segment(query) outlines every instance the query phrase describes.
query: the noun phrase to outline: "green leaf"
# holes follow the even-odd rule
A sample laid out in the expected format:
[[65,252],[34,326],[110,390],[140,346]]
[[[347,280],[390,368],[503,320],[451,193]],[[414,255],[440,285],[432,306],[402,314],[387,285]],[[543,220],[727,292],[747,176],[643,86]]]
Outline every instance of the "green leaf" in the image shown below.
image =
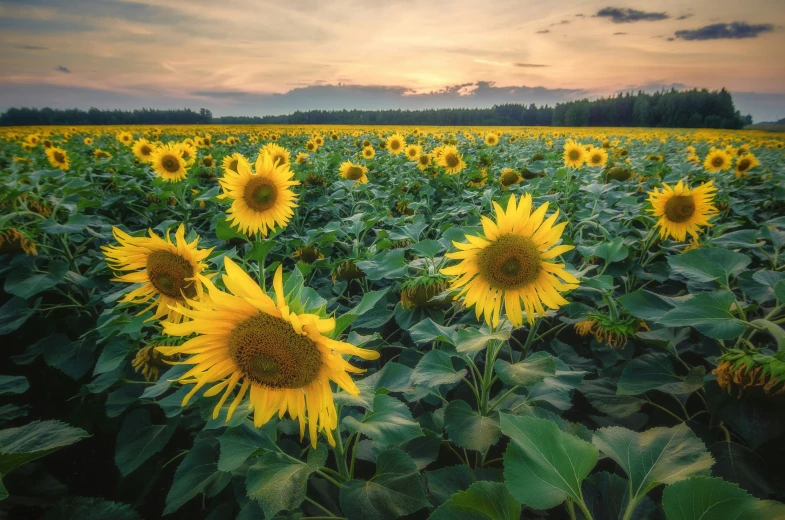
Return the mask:
[[410,250],[422,257],[432,258],[445,249],[441,243],[435,240],[424,240],[415,244],[414,244],[409,247]]
[[146,409],[138,408],[129,413],[124,419],[117,436],[115,462],[122,476],[126,476],[135,470],[156,453],[162,450],[176,430],[177,419],[162,425],[152,424],[149,414]]
[[640,289],[620,297],[617,300],[631,315],[643,319],[656,321],[676,306],[678,302],[672,298],[665,297],[643,289]]
[[496,372],[501,380],[506,384],[512,386],[530,386],[542,381],[547,377],[555,375],[556,367],[553,357],[544,352],[538,352],[520,362],[512,364],[503,360],[496,360],[494,367]]
[[411,375],[410,383],[414,385],[420,385],[431,388],[446,384],[454,384],[463,379],[467,373],[464,368],[457,372],[453,366],[452,360],[449,354],[440,350],[430,350],[424,355],[415,368]]
[[13,297],[0,307],[0,335],[8,334],[16,330],[24,324],[30,316],[34,314],[40,302],[40,298],[32,308],[28,307],[26,299],[19,297]]
[[618,383],[617,395],[639,395],[651,390],[656,390],[676,395],[689,394],[703,387],[705,368],[701,366],[691,369],[687,376],[680,376],[676,374],[674,366],[669,355],[663,352],[650,352],[632,360],[625,366]]
[[360,303],[355,307],[346,312],[336,319],[336,324],[335,328],[331,333],[331,337],[336,338],[350,325],[358,318],[362,315],[374,308],[377,303],[387,294],[389,287],[379,291],[372,291],[364,294]]
[[498,416],[494,414],[489,417],[485,417],[473,410],[469,404],[462,400],[453,400],[446,407],[444,421],[449,440],[460,447],[483,452],[498,441],[501,435]]
[[426,318],[409,329],[409,333],[413,341],[418,345],[435,341],[443,341],[455,346],[457,333],[455,327],[450,327],[439,325],[429,318]]
[[674,484],[666,488],[663,494],[662,505],[668,520],[755,520],[785,518],[785,505],[773,501],[759,500],[737,486],[721,479],[704,476],[697,476]]
[[342,421],[350,433],[359,432],[375,441],[388,446],[402,443],[424,434],[419,424],[413,419],[408,406],[397,399],[387,395],[375,395],[373,402],[373,411],[367,411],[361,422],[349,415]]
[[227,241],[236,238],[246,240],[247,238],[245,234],[239,231],[232,227],[230,223],[229,224],[225,218],[220,218],[216,221],[215,236],[220,240]]
[[521,506],[509,492],[503,483],[479,481],[473,484],[465,491],[457,493],[441,506],[430,516],[430,520],[519,520],[521,513]]
[[622,237],[617,237],[612,241],[599,244],[596,248],[594,252],[595,255],[603,259],[608,263],[618,262],[627,258],[629,251],[624,245]]
[[62,234],[66,233],[71,234],[80,232],[87,228],[90,219],[85,215],[72,215],[65,224],[60,224],[56,221],[50,218],[41,222],[39,226],[42,231],[49,234]]
[[494,340],[505,341],[509,339],[511,335],[511,330],[502,330],[491,334],[487,332],[487,327],[483,326],[481,330],[472,328],[458,329],[455,343],[456,349],[459,353],[470,355],[474,354],[483,350],[488,342]]
[[462,463],[461,465],[445,467],[437,470],[424,472],[427,482],[428,497],[433,504],[438,506],[447,501],[454,494],[469,487],[475,480],[471,469]]
[[357,266],[366,274],[368,279],[374,281],[385,279],[393,279],[402,277],[406,275],[408,270],[408,263],[405,258],[405,249],[395,249],[393,250],[386,250],[376,255],[370,260],[357,262]]
[[355,479],[344,483],[339,496],[341,509],[349,520],[393,520],[401,516],[413,513],[430,505],[426,499],[421,478],[416,466],[406,453],[398,449],[388,449],[379,454],[376,461],[376,470],[374,476],[368,481]]
[[68,497],[46,510],[42,520],[140,520],[140,515],[127,504],[105,500],[100,498],[86,497]]
[[272,518],[281,510],[296,511],[305,499],[307,483],[309,476],[323,466],[327,459],[327,450],[322,444],[318,444],[316,449],[309,450],[307,462],[302,462],[277,452],[268,452],[254,465],[247,470],[246,486],[249,497],[258,501],[264,512],[265,518]]
[[661,484],[671,484],[708,470],[714,461],[707,451],[705,446],[683,422],[671,428],[659,427],[640,433],[621,427],[608,427],[597,430],[593,437],[593,444],[618,464],[628,476],[631,503],[635,504],[652,489]]
[[679,274],[690,280],[698,282],[707,282],[716,281],[728,288],[731,276],[743,270],[752,261],[748,256],[722,248],[702,247],[681,254],[668,256],[667,260],[673,273]]
[[774,292],[777,299],[781,304],[785,303],[785,280],[780,280],[774,287]]
[[582,501],[581,484],[598,461],[599,454],[597,448],[591,444],[560,430],[556,424],[548,420],[529,417],[520,417],[508,414],[501,414],[501,431],[510,438],[511,442],[504,455],[505,479],[508,489],[515,498],[523,504],[536,509],[545,509],[557,506],[569,498],[578,502]]
[[84,430],[70,426],[58,421],[51,420],[49,421],[35,421],[24,426],[0,430],[0,475],[6,475],[15,468],[36,459],[40,458],[89,436]]
[[255,452],[261,449],[272,451],[276,451],[275,441],[276,437],[276,423],[271,421],[266,424],[261,428],[256,428],[250,423],[246,421],[242,425],[226,429],[219,438],[220,450],[220,455],[217,468],[221,471],[232,471],[238,468]]
[[600,411],[613,417],[627,417],[639,411],[646,401],[642,399],[625,395],[618,395],[616,386],[613,382],[603,379],[596,379],[582,382],[578,390],[584,394],[589,403]]
[[166,498],[166,505],[164,511],[164,515],[174,512],[187,502],[202,492],[208,493],[212,490],[211,486],[220,484],[226,474],[217,469],[217,450],[208,443],[197,441],[191,449],[185,456],[175,472],[172,485]]
[[97,361],[93,371],[93,375],[101,374],[116,369],[125,359],[134,347],[133,343],[123,336],[113,337],[103,349]]
[[692,326],[704,335],[716,339],[733,339],[739,336],[745,329],[744,323],[740,320],[736,319],[729,310],[736,300],[734,294],[729,291],[717,291],[700,293],[683,302],[660,318],[657,323],[671,327]]
[[25,299],[47,290],[53,287],[62,281],[68,271],[68,265],[63,260],[55,260],[50,263],[46,274],[36,274],[24,267],[15,268],[7,277],[4,287],[8,293]]
[[22,376],[10,376],[0,375],[0,395],[6,395],[21,394],[27,391],[29,387],[29,383],[26,377]]

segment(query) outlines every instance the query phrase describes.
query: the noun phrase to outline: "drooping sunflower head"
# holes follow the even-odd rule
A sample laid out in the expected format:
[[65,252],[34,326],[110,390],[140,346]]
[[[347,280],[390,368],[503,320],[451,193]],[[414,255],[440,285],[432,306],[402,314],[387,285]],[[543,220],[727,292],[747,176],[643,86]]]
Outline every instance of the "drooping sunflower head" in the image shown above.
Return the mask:
[[154,151],[154,145],[150,143],[147,139],[139,138],[133,145],[132,149],[135,156],[140,162],[148,163],[152,161],[152,155]]
[[60,169],[64,171],[68,170],[70,166],[70,161],[66,152],[64,149],[57,147],[52,147],[47,149],[46,150],[46,155],[49,162],[52,167]]
[[311,244],[306,244],[297,249],[292,255],[292,258],[298,258],[298,263],[312,264],[318,260],[323,259],[324,256],[315,245]]
[[674,188],[664,183],[662,190],[656,189],[648,193],[652,209],[648,210],[658,219],[657,225],[660,229],[660,237],[665,238],[670,237],[679,241],[685,241],[688,233],[696,240],[701,227],[710,225],[709,220],[719,212],[713,204],[716,189],[711,181],[707,182],[696,188],[691,189],[681,181]]
[[172,242],[168,231],[163,239],[149,229],[149,237],[133,237],[114,226],[113,233],[119,245],[102,247],[108,265],[113,271],[127,272],[116,277],[114,281],[138,284],[143,285],[127,294],[119,301],[137,304],[153,301],[139,315],[157,306],[156,312],[150,320],[168,316],[170,321],[179,322],[182,318],[181,313],[169,307],[179,302],[184,303],[186,299],[198,300],[203,297],[203,284],[209,281],[203,272],[207,265],[203,261],[213,249],[197,249],[199,237],[188,243],[185,238],[185,227],[181,224],[175,234],[175,242]]
[[281,146],[275,143],[269,143],[260,149],[259,156],[260,157],[264,154],[268,154],[275,165],[290,165],[290,152]]
[[431,275],[425,274],[420,276],[407,279],[401,286],[401,293],[400,300],[403,307],[408,308],[440,308],[450,305],[453,299],[451,295],[448,294],[441,296],[444,292],[449,290],[449,278],[441,274]]
[[505,168],[500,174],[499,181],[503,188],[507,188],[522,181],[521,175],[515,170],[511,168]]
[[182,337],[197,336],[176,347],[158,347],[158,351],[166,355],[180,354],[190,356],[181,363],[194,366],[180,378],[180,383],[195,385],[183,400],[183,407],[204,385],[211,385],[204,396],[222,395],[213,411],[213,417],[217,418],[232,392],[240,386],[226,414],[227,422],[247,395],[249,404],[254,413],[254,425],[260,427],[276,415],[282,417],[286,414],[299,422],[302,440],[307,426],[312,446],[316,446],[319,432],[324,433],[329,443],[334,444],[332,432],[337,426],[337,418],[330,381],[351,395],[357,395],[359,391],[349,374],[365,371],[348,363],[343,356],[349,355],[371,360],[379,358],[379,353],[332,339],[325,335],[335,328],[335,320],[308,310],[295,294],[285,295],[281,267],[276,271],[273,282],[274,299],[267,295],[237,264],[227,257],[225,264],[226,274],[221,277],[229,292],[221,291],[211,284],[207,286],[210,298],[200,301],[187,301],[191,309],[179,304],[178,309],[192,319],[185,323],[164,322],[165,334]]
[[294,213],[296,196],[291,188],[300,182],[292,179],[294,175],[288,164],[275,165],[270,154],[261,154],[256,162],[256,173],[252,172],[249,166],[242,162],[238,162],[238,171],[226,170],[219,181],[224,192],[218,197],[232,199],[232,204],[227,221],[244,233],[249,234],[259,232],[266,237],[268,232],[287,225]]
[[93,151],[93,155],[96,160],[101,159],[109,159],[112,157],[110,153],[105,151],[98,148],[97,148]]
[[729,169],[732,163],[732,156],[726,150],[712,149],[708,154],[704,162],[704,169],[710,173],[714,173]]
[[354,164],[350,161],[345,161],[340,166],[339,172],[344,179],[356,181],[357,183],[362,184],[367,183],[368,179],[366,175],[367,168],[363,166]]
[[639,330],[649,330],[648,325],[641,319],[630,316],[620,316],[614,319],[608,314],[600,312],[593,312],[586,319],[574,325],[576,332],[582,336],[593,334],[597,342],[606,345],[611,348],[623,348],[627,345],[629,338],[633,337]]
[[606,182],[609,182],[613,180],[620,182],[625,182],[631,179],[633,175],[633,171],[629,168],[623,167],[613,167],[607,171],[606,176]]
[[241,154],[236,152],[228,156],[225,156],[222,161],[222,168],[225,174],[229,171],[236,173],[239,171],[240,166],[241,162],[246,167],[250,169],[250,164],[246,158]]
[[738,398],[742,397],[745,392],[751,389],[760,389],[765,394],[772,397],[785,393],[785,351],[780,351],[773,356],[763,354],[757,349],[748,350],[732,348],[717,359],[718,366],[711,372],[717,376],[717,384],[731,395],[734,391],[738,392]]
[[588,153],[588,157],[585,163],[589,166],[596,167],[604,167],[607,162],[608,158],[608,153],[605,149],[601,148],[594,148]]
[[569,139],[565,144],[563,157],[565,166],[573,168],[580,168],[585,163],[587,156],[587,152],[584,146]]
[[404,138],[400,135],[396,133],[389,137],[386,141],[386,149],[392,154],[396,155],[404,151],[405,142]]
[[163,145],[156,148],[152,155],[150,163],[154,172],[163,179],[170,182],[177,182],[185,179],[187,175],[187,163],[183,158],[180,149],[175,146],[169,145]]
[[748,152],[747,154],[739,156],[737,159],[735,170],[735,175],[738,179],[747,175],[748,171],[756,166],[760,165],[760,163],[754,155]]
[[141,372],[147,382],[158,380],[160,369],[171,367],[171,362],[177,360],[179,356],[165,356],[156,350],[156,346],[162,346],[159,344],[151,344],[142,348],[136,353],[132,365],[136,373]]
[[487,217],[482,216],[483,236],[466,236],[468,243],[452,242],[459,251],[446,254],[446,257],[461,261],[456,265],[442,269],[441,273],[453,277],[452,289],[461,289],[459,295],[467,307],[474,306],[477,319],[484,314],[486,323],[498,327],[503,303],[506,316],[515,327],[522,325],[524,317],[532,325],[536,317],[545,315],[543,304],[554,311],[568,302],[558,293],[577,288],[579,281],[566,270],[564,264],[550,262],[561,254],[572,249],[571,245],[558,245],[567,222],[556,224],[558,211],[546,219],[547,202],[532,212],[532,197],[526,193],[517,202],[515,195],[510,196],[506,211],[494,201],[497,218],[496,222]]
[[498,136],[496,133],[490,132],[485,135],[484,141],[487,146],[494,146],[498,144],[499,140]]
[[467,186],[478,188],[481,188],[485,186],[487,182],[487,169],[483,168],[478,171],[471,172],[467,181]]
[[24,253],[27,255],[37,256],[37,246],[35,242],[24,233],[14,228],[9,228],[0,232],[0,254],[9,254]]
[[441,153],[438,159],[438,163],[448,173],[452,175],[460,172],[466,165],[461,155],[456,147],[452,145],[447,145],[441,148]]

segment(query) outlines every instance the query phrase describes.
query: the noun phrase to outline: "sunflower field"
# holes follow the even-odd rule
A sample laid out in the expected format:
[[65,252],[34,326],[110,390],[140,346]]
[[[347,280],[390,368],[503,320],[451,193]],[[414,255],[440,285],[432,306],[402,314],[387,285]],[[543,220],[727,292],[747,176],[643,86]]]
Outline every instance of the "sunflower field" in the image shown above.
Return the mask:
[[785,519],[785,136],[763,132],[600,128],[217,126],[164,127],[20,127],[0,130],[0,333],[3,355],[0,373],[0,517],[14,518],[121,520],[148,519],[470,519],[701,520]]

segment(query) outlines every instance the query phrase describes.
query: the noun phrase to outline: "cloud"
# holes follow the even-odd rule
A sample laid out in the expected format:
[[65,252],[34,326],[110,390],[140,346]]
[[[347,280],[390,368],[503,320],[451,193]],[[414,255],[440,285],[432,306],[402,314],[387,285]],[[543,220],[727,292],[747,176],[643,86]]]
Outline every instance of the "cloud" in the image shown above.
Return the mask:
[[647,12],[635,9],[625,8],[607,7],[597,11],[596,17],[608,18],[614,23],[628,23],[642,21],[657,21],[670,18],[668,14],[664,12]]
[[685,13],[687,14],[680,15],[680,16],[675,19],[677,20],[683,20],[691,17],[694,16],[694,13]]
[[550,30],[546,29],[545,30],[541,30],[536,32],[538,34],[547,34],[551,32]]
[[550,26],[562,25],[569,24],[572,22],[569,20],[563,20],[565,19],[561,20],[562,21],[551,23]]
[[58,66],[55,70],[60,72],[70,74],[71,72],[69,69],[63,66]]
[[714,24],[691,30],[684,30],[676,31],[675,38],[687,40],[737,39],[755,38],[764,33],[773,31],[775,27],[771,24],[749,24],[746,22],[733,22],[729,24],[725,23]]
[[612,34],[615,36],[622,35],[626,35],[629,33],[625,32],[616,32]]
[[50,48],[41,46],[33,45],[15,45],[12,47],[24,50],[47,50]]
[[548,67],[548,65],[544,64],[523,63],[514,63],[515,68],[516,67],[527,68],[535,68]]

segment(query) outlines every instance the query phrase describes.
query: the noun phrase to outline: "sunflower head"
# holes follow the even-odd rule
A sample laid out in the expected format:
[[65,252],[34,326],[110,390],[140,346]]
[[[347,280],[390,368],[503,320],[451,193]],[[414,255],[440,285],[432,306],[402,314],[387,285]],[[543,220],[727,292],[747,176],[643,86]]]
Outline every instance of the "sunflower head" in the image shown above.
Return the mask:
[[709,220],[718,213],[718,209],[712,204],[716,190],[711,180],[692,190],[681,181],[674,188],[664,183],[662,191],[657,189],[648,193],[652,207],[649,211],[658,219],[657,225],[660,229],[660,237],[665,238],[670,237],[679,241],[685,241],[688,233],[696,240],[701,227],[710,225]]
[[133,145],[132,150],[135,156],[138,160],[142,162],[147,163],[151,162],[153,153],[155,148],[153,144],[146,139],[142,138],[136,141]]
[[136,373],[141,372],[147,382],[158,380],[160,369],[170,367],[173,361],[177,360],[180,356],[165,356],[155,349],[162,344],[158,343],[146,346],[140,349],[135,356],[132,365]]
[[603,167],[607,163],[608,157],[608,153],[605,149],[601,148],[593,148],[588,154],[586,162],[587,166],[598,167]]
[[515,170],[511,168],[507,168],[502,171],[500,175],[499,180],[503,188],[507,188],[515,184],[519,183],[523,179],[521,175]]
[[407,158],[411,161],[416,161],[422,152],[422,148],[420,146],[413,144],[409,144],[405,149],[405,154]]
[[444,292],[449,290],[449,278],[443,275],[435,274],[437,275],[422,275],[418,277],[407,279],[401,286],[401,293],[400,300],[403,307],[408,308],[439,308],[447,306],[451,304],[453,299],[450,294],[440,297]]
[[281,146],[275,143],[269,143],[260,150],[260,156],[263,154],[269,154],[274,165],[290,165],[290,152]]
[[164,145],[156,148],[151,157],[150,163],[153,170],[158,176],[167,181],[172,182],[180,181],[185,179],[187,175],[187,162],[183,157],[179,148],[171,145]]
[[334,283],[336,279],[339,279],[349,281],[366,277],[367,275],[359,268],[354,260],[346,260],[339,263],[335,268],[332,275]]
[[420,154],[417,159],[417,165],[418,169],[423,170],[427,169],[430,165],[432,161],[432,154]]
[[298,262],[308,264],[312,264],[318,260],[323,259],[324,255],[320,252],[316,246],[312,244],[308,244],[302,246],[295,251],[292,255],[293,258],[298,258]]
[[748,153],[738,157],[736,162],[735,173],[734,171],[736,177],[739,178],[746,176],[748,171],[756,166],[760,164],[756,157],[752,153]]
[[223,158],[222,163],[222,168],[225,174],[230,171],[238,174],[241,162],[245,167],[250,168],[250,164],[246,158],[242,154],[238,153],[234,153],[230,155]]
[[608,170],[606,174],[606,182],[615,181],[621,182],[625,182],[631,179],[633,174],[632,170],[630,168],[622,167],[615,167]]
[[10,228],[0,232],[0,254],[9,254],[24,253],[27,255],[37,256],[37,248],[36,243],[25,234],[15,228]]
[[456,147],[452,145],[446,145],[441,150],[438,160],[439,165],[449,174],[458,174],[466,165],[461,155]]
[[400,134],[394,134],[386,139],[386,149],[392,154],[396,155],[404,151],[405,144],[405,140]]
[[52,167],[60,169],[64,171],[68,170],[70,166],[70,161],[66,152],[66,151],[61,148],[57,147],[52,147],[45,150],[48,160]]
[[785,351],[780,351],[773,356],[763,354],[757,349],[746,350],[732,348],[717,359],[719,365],[711,372],[716,375],[719,387],[730,394],[736,391],[740,399],[746,391],[752,389],[759,389],[765,394],[772,397],[785,393]]
[[368,182],[368,178],[366,175],[367,169],[365,166],[353,164],[351,161],[345,161],[340,166],[339,170],[342,177],[347,180],[355,181],[359,184],[363,184]]
[[619,316],[614,318],[608,314],[597,312],[593,312],[586,319],[574,325],[576,332],[582,336],[593,334],[597,342],[606,345],[611,348],[623,348],[627,345],[629,338],[633,337],[639,330],[649,330],[648,326],[643,320],[630,316]]
[[485,134],[485,136],[484,141],[487,146],[494,146],[498,144],[499,140],[498,135],[492,132]]
[[732,155],[725,150],[712,149],[708,154],[704,162],[704,169],[710,173],[714,173],[729,169],[732,163]]
[[563,158],[565,166],[572,168],[579,168],[586,162],[587,156],[587,149],[582,145],[573,141],[567,141],[565,144]]
[[362,153],[363,158],[368,159],[372,159],[375,155],[375,151],[371,146],[367,146],[363,148]]

